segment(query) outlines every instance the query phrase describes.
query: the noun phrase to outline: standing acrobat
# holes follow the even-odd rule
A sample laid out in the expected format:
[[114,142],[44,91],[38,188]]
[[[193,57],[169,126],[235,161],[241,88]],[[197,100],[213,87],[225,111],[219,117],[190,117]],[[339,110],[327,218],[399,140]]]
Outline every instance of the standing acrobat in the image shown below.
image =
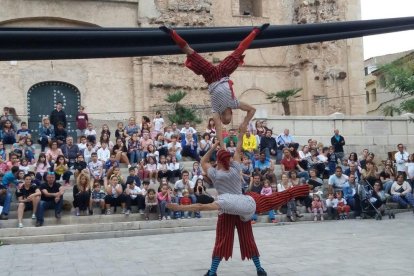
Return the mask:
[[224,145],[222,134],[222,123],[228,125],[232,119],[232,109],[240,109],[247,112],[246,116],[242,124],[242,129],[246,129],[248,124],[255,114],[256,109],[248,104],[237,100],[232,87],[233,83],[228,77],[232,74],[243,61],[244,56],[243,53],[250,45],[256,36],[268,28],[269,24],[264,24],[260,27],[254,27],[250,34],[240,43],[236,49],[221,62],[217,65],[212,64],[192,49],[184,39],[178,35],[176,31],[165,26],[161,26],[160,29],[171,36],[171,37],[187,56],[185,64],[188,68],[198,75],[202,75],[208,84],[208,89],[210,93],[211,97],[212,110],[218,138],[221,145]]

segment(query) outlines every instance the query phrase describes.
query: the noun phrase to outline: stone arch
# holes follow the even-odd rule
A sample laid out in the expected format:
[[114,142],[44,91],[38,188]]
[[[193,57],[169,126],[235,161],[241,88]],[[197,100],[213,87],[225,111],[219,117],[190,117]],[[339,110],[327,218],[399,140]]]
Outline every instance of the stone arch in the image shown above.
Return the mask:
[[[250,88],[240,93],[242,94],[238,97],[239,101],[245,102],[252,105],[256,108],[256,113],[255,117],[265,118],[272,114],[272,105],[269,100],[266,99],[267,93],[263,89],[259,88]],[[233,119],[233,125],[237,125],[241,123],[245,115],[245,112],[237,110]]]

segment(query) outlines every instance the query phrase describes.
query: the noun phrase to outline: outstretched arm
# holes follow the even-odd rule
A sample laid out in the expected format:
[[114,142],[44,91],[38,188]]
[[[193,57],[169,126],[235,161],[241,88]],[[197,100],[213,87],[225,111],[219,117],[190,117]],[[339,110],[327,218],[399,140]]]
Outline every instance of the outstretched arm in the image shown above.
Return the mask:
[[239,164],[242,160],[242,150],[243,138],[244,132],[240,127],[239,129],[238,137],[238,141],[237,145],[236,150],[233,157],[234,161],[239,162]]
[[205,174],[207,175],[208,170],[211,166],[210,161],[211,156],[213,152],[217,147],[219,143],[217,140],[216,142],[207,152],[201,159],[201,166]]

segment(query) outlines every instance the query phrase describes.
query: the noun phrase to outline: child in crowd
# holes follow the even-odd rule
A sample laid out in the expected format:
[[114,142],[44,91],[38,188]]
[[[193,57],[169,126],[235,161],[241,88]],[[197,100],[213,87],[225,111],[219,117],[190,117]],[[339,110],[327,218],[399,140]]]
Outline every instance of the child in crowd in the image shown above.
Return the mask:
[[85,136],[81,136],[79,139],[80,142],[78,144],[78,148],[80,152],[83,152],[87,147],[87,140]]
[[151,156],[148,159],[149,162],[145,165],[145,170],[148,171],[150,180],[150,184],[151,183],[155,184],[157,180],[158,171],[157,170],[157,163],[155,157]]
[[46,180],[46,176],[50,166],[49,162],[47,162],[45,153],[40,153],[38,159],[38,160],[35,166],[36,177],[36,181],[37,185],[40,185],[41,182]]
[[157,175],[158,179],[168,179],[169,177],[169,173],[167,161],[165,156],[161,156],[160,158],[160,162],[157,165]]
[[143,153],[140,141],[137,133],[133,133],[131,137],[128,141],[128,154],[129,160],[132,165],[132,166],[136,166],[143,158]]
[[110,157],[111,153],[107,146],[108,144],[106,142],[102,141],[101,144],[101,148],[98,149],[97,152],[98,159],[104,164]]
[[157,214],[160,221],[161,219],[160,208],[158,204],[158,201],[155,190],[153,189],[148,189],[145,199],[145,219],[148,220],[149,220],[149,213],[155,211]]
[[57,127],[55,130],[55,139],[57,140],[58,146],[59,147],[64,144],[66,143],[66,139],[68,135],[68,134],[64,126],[63,122],[59,122],[57,123]]
[[191,178],[193,183],[196,183],[198,179],[203,179],[201,167],[200,169],[200,163],[196,161],[193,164],[193,168],[191,172]]
[[236,151],[236,146],[233,140],[230,140],[229,142],[229,146],[225,149],[230,152],[231,156],[235,156],[234,155]]
[[110,157],[104,164],[105,174],[110,176],[111,175],[112,175],[114,168],[116,168],[120,166],[120,164],[116,159],[116,154],[111,152]]
[[9,169],[5,160],[4,160],[2,155],[0,153],[0,174],[5,174]]
[[69,180],[72,173],[71,172],[69,169],[64,156],[63,155],[59,155],[54,166],[54,170],[56,178],[56,180],[60,180],[60,179],[62,176],[65,183],[63,184],[66,186],[70,185],[69,184]]
[[92,123],[88,123],[87,128],[84,132],[84,134],[86,137],[88,142],[95,144],[96,143],[96,139],[97,133]]
[[7,161],[7,165],[9,170],[11,170],[12,167],[15,166],[19,167],[20,166],[20,162],[17,154],[16,154],[12,152],[12,153],[9,154],[9,161]]
[[334,194],[329,192],[328,197],[326,200],[326,205],[328,217],[329,220],[335,219],[336,215],[337,201],[334,197]]
[[168,208],[166,208],[166,204],[171,202],[171,195],[169,191],[169,187],[168,184],[162,184],[161,189],[157,196],[158,198],[159,206],[162,219],[163,220],[167,220],[171,219]]
[[95,153],[94,147],[93,149],[93,144],[91,143],[87,143],[87,145],[86,149],[83,150],[83,154],[85,162],[86,162],[88,165],[91,160],[91,156],[94,151]]
[[151,133],[152,140],[153,139],[155,139],[159,133],[163,133],[164,127],[164,119],[163,119],[161,114],[160,111],[157,111],[153,120],[153,130]]
[[88,164],[88,168],[92,179],[97,180],[102,180],[103,176],[103,165],[101,161],[99,160],[98,159],[97,153],[93,152],[91,156],[91,160]]
[[104,199],[106,194],[105,193],[100,184],[98,180],[94,180],[93,183],[93,189],[91,194],[91,198],[89,202],[89,215],[93,215],[93,208],[95,207],[99,207],[101,210],[101,214],[105,214],[105,201]]
[[143,196],[146,196],[148,192],[150,183],[148,180],[144,180],[142,183],[141,192]]
[[145,160],[143,158],[138,164],[138,166],[136,168],[136,173],[140,179],[148,179],[149,177],[149,172],[146,168]]
[[312,207],[312,211],[314,215],[314,221],[317,221],[318,218],[317,217],[318,211],[320,215],[320,220],[322,221],[324,220],[323,213],[323,205],[318,194],[314,194],[313,196]]
[[6,159],[6,151],[4,147],[4,145],[1,139],[0,141],[0,154],[3,160],[5,161]]
[[338,219],[343,219],[341,220],[348,219],[350,210],[350,206],[346,204],[348,203],[346,201],[342,196],[342,191],[337,191],[336,194],[337,207]]
[[27,137],[26,139],[25,156],[28,160],[30,165],[35,163],[35,148],[33,144],[33,140],[31,138]]
[[80,141],[80,137],[84,135],[85,135],[85,131],[87,127],[88,121],[89,120],[88,116],[84,111],[85,108],[82,106],[80,106],[79,110],[76,116],[76,131],[78,139],[78,143]]
[[267,178],[264,182],[263,186],[261,190],[261,195],[265,195],[267,196],[272,194],[272,188],[270,184],[270,182]]
[[126,183],[130,183],[134,182],[136,186],[140,187],[141,185],[141,181],[139,177],[138,177],[136,172],[136,168],[132,167],[131,167],[128,169],[129,175],[127,176]]
[[[185,189],[182,193],[183,197],[180,198],[180,205],[191,205],[192,203],[190,196],[189,191]],[[182,217],[185,218],[191,218],[191,216],[189,216],[189,212],[187,211],[183,212],[182,213]]]
[[20,170],[24,171],[25,174],[29,174],[28,173],[30,169],[30,167],[27,159],[23,158],[22,160],[21,158],[21,163],[19,167],[19,171]]
[[32,130],[28,129],[28,126],[26,122],[21,122],[20,126],[21,128],[17,130],[16,134],[17,140],[21,140],[19,139],[23,137],[27,138],[31,138],[31,131]]
[[75,162],[74,165],[73,170],[74,168],[74,174],[76,180],[78,176],[78,175],[87,168],[87,164],[84,160],[84,156],[81,154],[77,154],[77,157]]
[[135,179],[128,179],[126,183],[126,187],[125,192],[127,196],[126,205],[127,208],[126,215],[129,215],[131,211],[131,206],[133,205],[137,205],[138,207],[139,213],[142,214],[144,213],[145,205],[145,198],[142,194],[142,192],[141,188],[137,186],[135,181],[133,180]]
[[117,139],[121,139],[124,143],[125,141],[126,133],[124,128],[124,124],[122,122],[118,122],[117,124],[117,128],[115,132],[115,138]]
[[111,133],[107,124],[103,124],[102,127],[101,132],[101,136],[102,138],[103,134],[106,134],[110,139]]

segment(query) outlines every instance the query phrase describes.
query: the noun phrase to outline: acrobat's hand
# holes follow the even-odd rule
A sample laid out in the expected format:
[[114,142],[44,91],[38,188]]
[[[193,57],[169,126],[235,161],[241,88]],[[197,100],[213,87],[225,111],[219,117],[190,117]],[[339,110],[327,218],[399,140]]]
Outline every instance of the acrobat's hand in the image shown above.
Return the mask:
[[268,23],[266,23],[261,26],[257,28],[260,30],[260,33],[264,32],[269,26],[271,24]]
[[169,35],[170,35],[172,30],[170,30],[172,29],[168,27],[164,25],[165,26],[160,26],[159,29]]

